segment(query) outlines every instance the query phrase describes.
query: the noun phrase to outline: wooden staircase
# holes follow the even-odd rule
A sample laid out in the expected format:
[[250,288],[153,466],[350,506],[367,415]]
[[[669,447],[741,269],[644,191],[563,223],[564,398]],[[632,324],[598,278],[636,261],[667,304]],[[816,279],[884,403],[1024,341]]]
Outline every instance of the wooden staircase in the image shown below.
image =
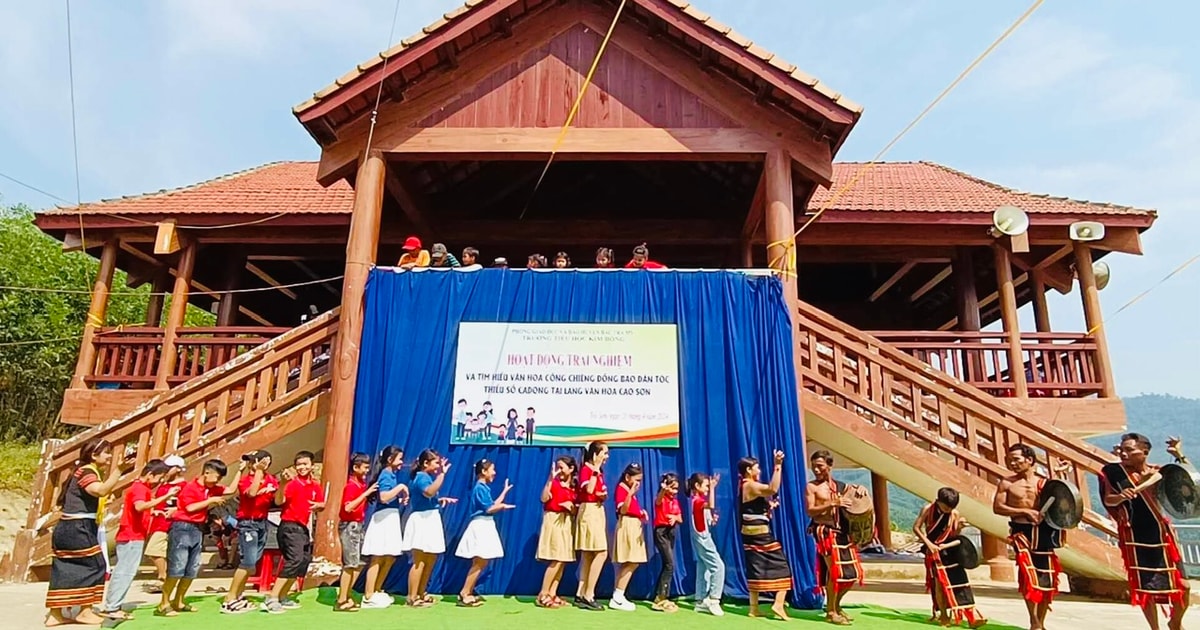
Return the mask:
[[955,487],[961,494],[960,509],[971,523],[990,535],[1007,537],[1007,521],[991,513],[993,492],[1000,478],[1009,474],[1004,464],[1005,453],[1012,444],[1025,443],[1039,452],[1039,465],[1079,487],[1085,508],[1083,521],[1091,531],[1080,529],[1068,533],[1068,546],[1059,552],[1068,574],[1102,580],[1124,580],[1119,549],[1101,536],[1116,536],[1112,522],[1092,509],[1087,488],[1087,475],[1096,475],[1109,460],[1105,452],[1022,413],[1011,405],[924,363],[898,349],[803,302],[798,309],[796,361],[807,437],[862,465],[926,500],[932,500],[941,486]]
[[[57,522],[56,502],[64,480],[73,472],[82,444],[94,437],[103,437],[113,444],[135,448],[132,465],[124,472],[113,496],[120,496],[148,460],[176,453],[188,462],[187,476],[197,475],[206,459],[220,458],[232,467],[246,451],[262,448],[324,419],[328,411],[330,382],[329,363],[340,320],[336,309],[287,332],[209,372],[154,397],[125,416],[100,424],[65,441],[53,440],[44,443],[41,462],[34,481],[34,493],[26,526],[18,535],[12,553],[0,561],[0,580],[23,582],[50,562],[50,526]],[[122,502],[116,499],[109,504],[110,532]]]

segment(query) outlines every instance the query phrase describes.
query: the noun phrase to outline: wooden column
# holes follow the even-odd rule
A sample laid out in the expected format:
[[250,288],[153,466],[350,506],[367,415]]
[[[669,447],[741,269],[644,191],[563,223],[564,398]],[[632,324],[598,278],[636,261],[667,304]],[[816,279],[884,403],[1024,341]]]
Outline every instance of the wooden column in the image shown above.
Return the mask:
[[69,387],[73,389],[87,389],[86,378],[91,375],[95,367],[96,353],[95,337],[98,329],[104,325],[119,245],[119,241],[114,237],[106,241],[101,254],[100,265],[91,295],[91,299],[84,326],[80,349],[75,371]]
[[222,292],[219,297],[216,326],[220,327],[236,325],[237,316],[239,312],[240,294],[231,292],[241,288],[241,277],[246,265],[246,253],[240,249],[231,253],[226,260],[226,264],[223,275]]
[[188,303],[188,296],[198,245],[196,239],[188,239],[180,254],[175,276],[170,307],[165,325],[162,348],[155,386],[155,390],[164,390],[169,388],[169,379],[174,373],[178,357],[176,342],[179,330],[183,325]]
[[364,291],[369,269],[374,264],[377,252],[386,174],[386,165],[381,152],[372,151],[358,169],[355,185],[355,195],[347,248],[345,275],[343,281],[339,329],[333,354],[331,399],[326,428],[323,462],[323,476],[330,489],[326,509],[318,515],[315,541],[315,555],[330,558],[338,557],[338,514],[342,491],[348,476],[349,446],[353,417],[355,389],[364,316]]
[[1033,308],[1035,319],[1035,324],[1037,332],[1051,332],[1051,327],[1046,296],[1046,289],[1044,269],[1036,268],[1031,271],[1030,276],[1033,293]]
[[783,284],[784,294],[792,320],[796,320],[799,300],[795,270],[787,261],[793,260],[788,247],[796,228],[794,214],[794,194],[792,180],[791,158],[782,148],[767,152],[764,171],[766,208],[764,217],[766,236],[768,242],[767,257],[768,264],[775,269],[785,269],[780,275]]
[[[965,247],[958,247],[952,260],[952,271],[956,292],[956,305],[959,331],[978,332],[981,328],[980,312],[974,264],[971,248]],[[979,351],[963,350],[962,355],[963,368],[967,373],[969,382],[985,381],[985,367],[982,355]]]
[[981,556],[988,566],[991,580],[1001,582],[1013,582],[1016,578],[1014,563],[1008,559],[1007,544],[1004,539],[981,532]]
[[871,476],[872,497],[873,501],[876,533],[880,543],[885,549],[890,551],[892,547],[891,527],[889,505],[889,496],[886,478],[872,471]]
[[1008,347],[1009,369],[1010,377],[1014,383],[1016,398],[1028,398],[1028,387],[1022,350],[1015,292],[1011,267],[1011,257],[1009,251],[1001,246],[994,246],[995,262],[1003,326]]
[[171,288],[171,276],[169,267],[165,267],[156,272],[152,281],[151,295],[148,301],[144,324],[149,327],[158,327],[162,321],[162,313],[165,302],[165,295]]
[[753,267],[754,263],[753,250],[753,244],[751,239],[744,239],[740,244],[740,256],[741,266],[748,269]]
[[1100,398],[1116,398],[1115,385],[1113,379],[1111,363],[1103,323],[1103,318],[1099,298],[1099,292],[1094,274],[1092,253],[1087,243],[1076,241],[1073,246],[1086,326],[1089,334],[1096,346],[1096,372],[1101,381]]

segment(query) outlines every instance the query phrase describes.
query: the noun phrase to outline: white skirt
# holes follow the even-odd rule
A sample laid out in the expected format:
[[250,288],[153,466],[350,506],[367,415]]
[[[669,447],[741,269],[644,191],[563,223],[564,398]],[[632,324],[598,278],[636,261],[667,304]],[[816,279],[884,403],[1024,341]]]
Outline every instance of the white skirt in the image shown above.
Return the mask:
[[489,560],[503,557],[503,547],[494,521],[494,517],[489,515],[480,515],[471,520],[462,537],[456,550],[455,555],[462,558],[480,558]]
[[401,556],[405,551],[402,545],[404,539],[400,510],[393,508],[377,510],[372,516],[364,532],[361,552],[362,556]]
[[434,509],[413,512],[410,514],[407,522],[404,527],[403,546],[406,551],[415,550],[430,554],[440,554],[445,552],[445,540],[440,510]]

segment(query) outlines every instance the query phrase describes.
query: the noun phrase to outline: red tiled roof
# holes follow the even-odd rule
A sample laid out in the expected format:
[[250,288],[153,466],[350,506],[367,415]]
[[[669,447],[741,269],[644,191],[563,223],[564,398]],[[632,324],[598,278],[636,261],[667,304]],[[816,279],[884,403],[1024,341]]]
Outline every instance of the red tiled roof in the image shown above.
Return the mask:
[[[989,213],[1003,205],[1015,205],[1032,214],[1156,216],[1153,211],[1104,203],[1081,201],[1015,191],[934,163],[915,162],[911,163],[881,163],[874,166],[833,204],[831,211],[951,213]],[[84,214],[130,215],[135,214],[275,214],[283,212],[301,214],[349,214],[352,208],[353,190],[343,180],[325,189],[316,182],[317,162],[275,162],[182,188],[84,204],[80,208]],[[814,210],[823,206],[864,165],[857,163],[836,163],[834,167],[834,183],[831,189],[818,189],[809,205]],[[77,214],[76,208],[60,208],[44,214]]]
[[[849,189],[837,196],[828,211],[959,213],[990,213],[1002,205],[1014,205],[1031,214],[1096,215],[1129,215],[1154,216],[1154,211],[1106,203],[1086,201],[1018,191],[995,184],[945,166],[929,162],[886,162],[873,165]],[[865,163],[835,163],[833,185],[828,189],[818,189],[809,204],[810,210],[818,210],[831,200],[846,183],[852,180]]]

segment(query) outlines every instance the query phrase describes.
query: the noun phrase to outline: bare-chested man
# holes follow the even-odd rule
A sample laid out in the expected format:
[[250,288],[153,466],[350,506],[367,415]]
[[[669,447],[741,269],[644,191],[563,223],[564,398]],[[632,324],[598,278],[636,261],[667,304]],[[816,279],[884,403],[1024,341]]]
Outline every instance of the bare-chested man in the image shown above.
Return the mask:
[[849,528],[842,509],[852,503],[846,496],[846,484],[832,479],[833,457],[829,451],[819,450],[809,456],[813,477],[806,487],[806,502],[808,513],[811,519],[810,531],[816,542],[819,561],[818,568],[818,586],[823,590],[826,597],[826,621],[838,625],[847,625],[853,620],[842,610],[841,603],[846,593],[857,583],[862,584],[863,573],[857,547],[848,537]]
[[1010,447],[1006,454],[1006,467],[1015,474],[1001,481],[996,490],[992,509],[997,515],[1009,517],[1010,533],[1009,541],[1015,551],[1019,589],[1025,601],[1029,615],[1030,630],[1043,630],[1045,618],[1057,589],[1061,566],[1055,552],[1063,543],[1062,532],[1054,529],[1044,522],[1037,500],[1046,479],[1037,474],[1035,466],[1035,454],[1032,448],[1022,443]]

